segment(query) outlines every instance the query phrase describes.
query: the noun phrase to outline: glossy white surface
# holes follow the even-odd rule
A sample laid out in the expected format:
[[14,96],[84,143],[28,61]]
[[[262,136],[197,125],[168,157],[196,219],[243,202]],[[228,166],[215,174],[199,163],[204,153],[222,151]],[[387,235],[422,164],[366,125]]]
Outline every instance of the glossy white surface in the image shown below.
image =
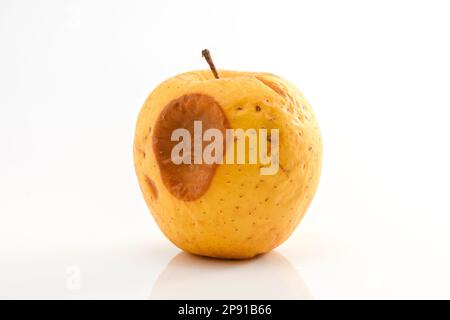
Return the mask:
[[[124,298],[129,299],[208,298],[450,298],[450,206],[448,202],[450,152],[448,147],[450,106],[450,79],[449,6],[446,1],[275,1],[29,1],[4,1],[0,5],[0,156],[0,298]],[[182,253],[160,234],[143,201],[134,174],[131,151],[135,119],[144,99],[159,82],[177,73],[207,67],[199,52],[207,46],[221,69],[273,71],[297,84],[314,106],[323,131],[324,155],[322,182],[308,214],[293,236],[274,252],[251,261],[231,262],[199,258]]]

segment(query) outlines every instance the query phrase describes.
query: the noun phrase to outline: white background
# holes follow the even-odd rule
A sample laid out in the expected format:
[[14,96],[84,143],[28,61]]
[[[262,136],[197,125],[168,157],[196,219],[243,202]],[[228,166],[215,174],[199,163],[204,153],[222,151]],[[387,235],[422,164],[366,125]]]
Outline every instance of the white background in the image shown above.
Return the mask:
[[[0,13],[0,298],[345,298],[450,298],[450,213],[449,196],[450,36],[450,8],[447,1],[82,1],[74,0],[32,1],[1,0]],[[220,69],[274,72],[297,84],[309,99],[320,121],[324,143],[323,173],[319,189],[307,216],[291,238],[273,252],[258,259],[242,262],[230,262],[198,258],[180,252],[160,232],[144,204],[133,170],[132,143],[137,113],[149,93],[162,80],[185,71],[207,68],[199,52],[208,47]]]

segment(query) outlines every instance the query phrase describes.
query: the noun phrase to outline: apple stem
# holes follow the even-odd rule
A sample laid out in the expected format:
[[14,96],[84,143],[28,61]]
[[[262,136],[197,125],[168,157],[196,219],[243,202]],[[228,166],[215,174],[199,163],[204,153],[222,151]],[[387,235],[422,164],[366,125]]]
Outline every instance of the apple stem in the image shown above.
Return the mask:
[[208,49],[204,49],[203,51],[202,49],[202,57],[204,57],[208,64],[213,74],[216,79],[219,79],[219,76],[214,64],[210,53]]

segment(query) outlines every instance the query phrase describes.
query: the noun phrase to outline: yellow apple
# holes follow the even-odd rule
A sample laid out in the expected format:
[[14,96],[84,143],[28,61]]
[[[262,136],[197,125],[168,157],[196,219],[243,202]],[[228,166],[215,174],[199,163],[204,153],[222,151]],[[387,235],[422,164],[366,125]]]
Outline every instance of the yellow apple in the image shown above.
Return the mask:
[[[272,250],[288,238],[302,219],[317,189],[321,169],[322,147],[320,132],[316,118],[308,102],[292,83],[270,73],[242,72],[213,69],[214,73],[209,70],[194,71],[178,75],[163,82],[150,94],[142,108],[137,121],[134,144],[134,158],[137,177],[146,202],[159,227],[169,240],[181,249],[195,254],[213,257],[238,259],[251,257]],[[194,134],[194,121],[202,121],[203,131],[216,128],[226,136],[227,129],[254,129],[279,130],[277,172],[263,175],[261,169],[271,165],[260,163],[206,163],[176,164],[171,157],[174,148],[178,142],[172,139],[173,131],[181,127]],[[224,157],[236,151],[236,145],[224,145],[223,150]],[[202,149],[208,145],[208,141],[202,141]],[[269,147],[272,142],[269,135],[267,141]],[[245,156],[249,157],[250,151],[246,150]]]

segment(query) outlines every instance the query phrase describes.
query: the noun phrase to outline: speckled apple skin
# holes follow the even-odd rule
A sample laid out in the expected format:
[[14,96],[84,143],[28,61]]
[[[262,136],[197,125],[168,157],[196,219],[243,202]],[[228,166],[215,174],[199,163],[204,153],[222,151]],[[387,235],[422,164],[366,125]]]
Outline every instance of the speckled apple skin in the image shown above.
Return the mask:
[[[292,233],[300,222],[311,202],[318,186],[322,157],[322,142],[318,123],[311,107],[305,98],[294,85],[279,77],[268,73],[240,72],[219,70],[220,79],[214,79],[209,69],[181,74],[162,82],[148,97],[141,110],[137,121],[134,143],[134,160],[137,177],[146,202],[159,227],[169,240],[181,249],[195,254],[220,258],[238,259],[249,258],[269,251],[283,243]],[[152,145],[152,130],[162,109],[172,100],[184,95],[192,93],[210,95],[220,104],[232,128],[279,129],[280,139],[280,169],[276,175],[260,175],[260,165],[219,164],[208,189],[201,197],[193,201],[184,201],[175,197],[164,185]]]

